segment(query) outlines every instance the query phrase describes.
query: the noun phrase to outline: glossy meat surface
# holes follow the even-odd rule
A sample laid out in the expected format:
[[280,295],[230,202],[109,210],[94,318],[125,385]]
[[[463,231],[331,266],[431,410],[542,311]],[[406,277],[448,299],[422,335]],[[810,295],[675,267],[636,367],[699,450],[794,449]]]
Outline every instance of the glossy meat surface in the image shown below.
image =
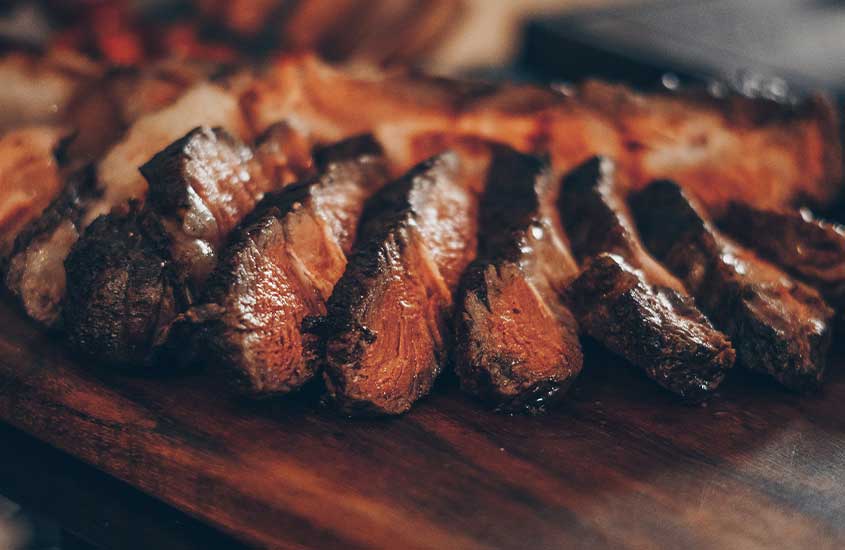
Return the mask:
[[599,342],[640,368],[660,385],[687,399],[699,400],[717,388],[734,362],[735,354],[726,336],[714,328],[698,309],[680,281],[670,274],[643,249],[628,208],[615,181],[614,163],[607,158],[594,158],[576,169],[565,177],[559,202],[562,218],[574,252],[583,266],[583,271],[569,289],[570,304],[582,329]]
[[779,103],[771,100],[747,97],[727,90],[719,97],[697,90],[647,94],[636,93],[625,86],[589,81],[579,86],[576,97],[604,119],[612,120],[623,141],[624,153],[617,158],[632,190],[642,189],[655,179],[671,179],[690,191],[713,213],[718,213],[733,199],[767,208],[788,206],[801,202],[828,204],[838,197],[841,188],[842,168],[842,146],[837,113],[830,100],[820,95],[813,95],[795,103]]
[[301,331],[304,318],[326,314],[325,304],[345,269],[365,200],[387,180],[387,170],[380,146],[367,136],[351,139],[316,152],[319,174],[311,179],[268,197],[258,208],[257,218],[234,238],[212,278],[204,299],[207,303],[188,314],[198,316],[202,339],[213,352],[208,357],[231,374],[241,392],[258,397],[288,392],[297,388],[313,376],[314,337]]
[[719,221],[719,226],[731,236],[787,271],[792,275],[819,290],[826,301],[840,313],[845,307],[845,230],[842,226],[817,219],[807,210],[763,210],[739,203],[732,203]]
[[578,270],[562,235],[555,204],[559,182],[554,179],[546,161],[503,147],[496,149],[481,204],[480,249],[479,258],[469,268],[463,278],[456,316],[456,344],[455,367],[463,389],[484,399],[503,411],[540,412],[561,398],[581,369],[582,359],[576,324],[570,312],[560,301],[560,295]]
[[[180,351],[179,347],[186,344],[183,323],[172,324],[176,316],[196,302],[217,262],[218,253],[236,226],[251,213],[266,190],[272,188],[251,148],[221,129],[197,128],[167,147],[141,168],[149,181],[151,193],[144,205],[131,204],[129,214],[118,211],[103,217],[97,231],[87,230],[73,248],[74,261],[67,261],[68,289],[76,288],[76,294],[67,300],[73,311],[66,311],[64,318],[71,339],[90,356],[112,365],[130,367],[152,365],[166,352],[190,356],[190,350]],[[126,298],[140,296],[139,307],[127,317],[124,305]],[[125,248],[136,251],[137,265],[126,263]],[[133,275],[138,268],[142,275],[159,277],[153,281]],[[157,296],[160,301],[158,310],[151,304]],[[109,235],[116,240],[112,245],[107,242]],[[122,280],[122,286],[115,287],[115,280]]]
[[101,207],[93,209],[88,215],[89,222],[99,215],[109,212],[113,206],[124,204],[129,200],[144,200],[149,186],[137,169],[154,155],[198,126],[221,127],[236,137],[247,137],[237,97],[219,85],[207,83],[199,83],[186,91],[171,104],[140,117],[132,124],[120,140],[109,149],[97,166],[98,183],[103,192],[103,199]]
[[220,128],[198,127],[161,151],[140,167],[140,171],[149,184],[148,205],[164,219],[172,242],[172,257],[195,288],[200,288],[215,266],[217,252],[230,233],[253,209],[266,192],[273,188],[250,147]]
[[356,246],[345,271],[327,304],[327,314],[315,327],[322,336],[325,352],[325,379],[330,395],[343,411],[352,414],[399,414],[407,411],[414,402],[428,393],[447,358],[448,322],[452,312],[453,296],[460,274],[476,253],[477,197],[459,155],[448,151],[424,162],[399,179],[382,188],[367,204]]
[[790,278],[787,274],[726,237],[716,230],[700,206],[674,182],[659,180],[632,198],[632,207],[643,239],[650,251],[681,279],[709,319],[729,336],[736,350],[739,363],[749,369],[768,374],[789,388],[800,391],[818,388],[823,378],[830,341],[830,321],[833,313],[816,290]]

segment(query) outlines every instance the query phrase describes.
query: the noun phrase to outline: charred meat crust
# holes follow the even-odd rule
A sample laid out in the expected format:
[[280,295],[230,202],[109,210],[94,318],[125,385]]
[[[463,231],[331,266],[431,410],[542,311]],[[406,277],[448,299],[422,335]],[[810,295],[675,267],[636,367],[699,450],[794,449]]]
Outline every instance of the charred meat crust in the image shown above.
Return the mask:
[[800,391],[817,389],[822,381],[830,338],[830,321],[833,313],[814,289],[793,280],[785,273],[722,235],[715,229],[698,205],[672,181],[657,181],[632,198],[632,207],[645,243],[654,254],[683,281],[701,308],[715,324],[729,336],[736,350],[739,362],[747,368],[770,375],[788,388]]
[[477,197],[465,186],[460,159],[455,153],[446,152],[420,164],[403,177],[387,185],[368,202],[362,222],[358,242],[345,271],[327,304],[327,315],[312,327],[323,336],[325,355],[324,377],[330,395],[342,410],[351,414],[399,414],[408,410],[414,402],[429,392],[447,357],[445,333],[451,313],[452,297],[459,275],[475,255]]
[[575,256],[581,263],[601,253],[615,254],[624,258],[627,264],[642,271],[650,284],[668,287],[683,293],[684,289],[682,283],[657,262],[644,250],[616,176],[616,164],[608,157],[596,156],[577,167],[565,176],[558,204],[563,225]]
[[210,358],[229,374],[240,392],[256,398],[288,392],[301,386],[314,375],[315,336],[300,329],[305,317],[326,314],[325,303],[347,264],[345,255],[350,251],[364,202],[387,178],[387,168],[380,146],[369,136],[360,136],[315,151],[315,158],[320,170],[320,175],[276,194],[268,195],[233,240],[211,278],[203,301],[207,304],[197,309],[201,339],[212,352]]
[[5,282],[10,291],[17,296],[28,315],[37,321],[49,326],[54,325],[60,321],[66,282],[64,263],[71,246],[76,242],[81,231],[80,223],[86,203],[96,196],[94,169],[89,166],[68,176],[61,193],[42,214],[23,229],[16,239],[5,275]]
[[251,148],[221,128],[198,127],[193,130],[158,153],[139,169],[149,184],[148,202],[150,209],[158,213],[166,223],[173,245],[172,255],[190,281],[192,287],[199,289],[213,269],[217,251],[224,243],[229,234],[255,206],[271,186]]
[[734,351],[725,335],[715,329],[698,309],[679,281],[651,258],[643,249],[626,204],[615,185],[613,163],[609,159],[597,157],[586,162],[565,177],[559,203],[562,219],[576,255],[585,267],[568,291],[569,302],[581,328],[602,344],[640,368],[661,386],[687,399],[700,400],[719,385],[734,362]]
[[734,363],[735,353],[726,337],[714,328],[697,308],[692,298],[673,289],[665,287],[654,287],[646,282],[641,272],[629,265],[619,256],[611,254],[600,254],[588,260],[582,273],[569,288],[569,304],[583,330],[611,350],[644,370],[647,375],[662,386],[686,399],[696,401],[704,398],[718,386]]
[[730,204],[725,213],[718,221],[719,226],[729,235],[787,271],[792,275],[819,290],[825,299],[840,313],[845,306],[845,227],[816,219],[808,210],[790,211],[761,210],[745,204],[735,202]]
[[162,335],[178,311],[185,305],[180,298],[178,279],[168,258],[168,238],[159,220],[147,212],[134,209],[127,215],[112,214],[100,217],[89,226],[84,237],[77,242],[66,261],[68,280],[64,317],[68,340],[80,353],[109,365],[120,367],[150,367],[154,362],[155,346],[161,343]]
[[[168,341],[175,316],[194,302],[217,259],[217,253],[236,224],[251,212],[266,187],[266,180],[250,148],[222,130],[199,127],[157,154],[141,170],[150,183],[150,194],[143,208],[133,205],[128,215],[110,214],[96,220],[76,244],[66,264],[69,292],[73,287],[64,319],[70,340],[88,355],[112,366],[147,367],[166,357],[181,357],[180,342]],[[183,336],[183,326],[176,326],[175,335]]]
[[541,412],[560,398],[582,368],[582,357],[575,323],[569,310],[560,303],[560,294],[577,269],[565,245],[555,207],[557,184],[552,178],[547,161],[502,147],[495,150],[486,188],[481,201],[480,256],[467,270],[462,280],[456,317],[456,341],[455,366],[462,388],[506,412]]

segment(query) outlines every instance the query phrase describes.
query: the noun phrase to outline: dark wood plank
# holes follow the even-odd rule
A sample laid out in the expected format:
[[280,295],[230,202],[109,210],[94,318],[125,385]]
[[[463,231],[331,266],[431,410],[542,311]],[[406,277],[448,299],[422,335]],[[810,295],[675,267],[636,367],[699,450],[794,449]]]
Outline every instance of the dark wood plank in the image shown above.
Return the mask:
[[116,479],[6,424],[0,424],[0,440],[11,452],[0,453],[0,493],[23,507],[27,513],[49,519],[74,536],[75,543],[62,536],[62,548],[141,550],[204,550],[211,548],[226,550],[245,550],[249,547]]
[[585,371],[561,409],[541,418],[513,417],[490,413],[459,393],[451,380],[445,378],[433,394],[402,419],[351,421],[319,408],[307,394],[290,400],[256,405],[232,399],[214,379],[200,375],[162,380],[123,377],[79,367],[53,338],[42,334],[5,303],[0,310],[0,418],[173,505],[250,543],[274,547],[543,548],[572,546],[730,548],[835,548],[845,546],[845,413],[845,376],[835,367],[823,394],[813,397],[793,396],[760,378],[737,373],[707,406],[689,408],[655,387],[636,370],[588,344]]

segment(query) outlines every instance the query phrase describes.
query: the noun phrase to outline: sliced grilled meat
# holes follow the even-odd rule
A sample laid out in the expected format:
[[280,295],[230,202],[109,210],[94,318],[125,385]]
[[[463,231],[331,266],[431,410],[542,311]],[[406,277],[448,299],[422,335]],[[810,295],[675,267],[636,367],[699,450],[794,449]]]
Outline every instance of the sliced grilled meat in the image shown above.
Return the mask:
[[609,349],[644,370],[646,374],[665,388],[685,398],[699,401],[719,385],[734,362],[735,354],[726,336],[715,329],[697,308],[680,281],[670,274],[643,249],[626,204],[615,182],[615,165],[610,159],[597,157],[588,161],[565,177],[559,203],[561,216],[573,250],[585,269],[569,288],[570,304],[582,329]]
[[142,116],[135,120],[126,132],[122,140],[109,149],[97,166],[98,184],[103,192],[104,200],[86,214],[88,223],[100,215],[108,213],[114,206],[124,204],[131,200],[144,200],[149,185],[138,171],[139,167],[154,155],[197,126],[222,127],[235,136],[242,137],[248,136],[236,96],[219,86],[207,83],[200,83],[190,88],[171,104]]
[[841,138],[839,134],[839,117],[831,100],[819,95],[811,95],[805,98],[786,98],[782,101],[744,95],[724,86],[718,95],[697,88],[682,88],[678,91],[640,94],[625,86],[589,80],[579,85],[575,97],[599,115],[613,123],[624,145],[622,155],[615,157],[629,178],[628,184],[632,190],[640,190],[656,179],[672,179],[691,192],[713,213],[720,212],[730,200],[739,200],[763,207],[788,207],[800,200],[828,205],[838,197],[843,165]]
[[447,356],[447,326],[452,310],[453,294],[461,273],[476,254],[477,182],[459,156],[453,152],[446,152],[420,164],[403,177],[382,188],[367,205],[355,250],[327,305],[327,314],[317,326],[325,342],[325,379],[329,393],[343,411],[352,414],[399,414],[408,410],[414,402],[429,392]]
[[162,216],[171,239],[171,255],[194,289],[200,289],[215,265],[217,252],[230,233],[245,216],[251,212],[265,192],[272,190],[273,184],[265,175],[251,148],[221,128],[200,127],[193,130],[158,153],[139,169],[149,184],[149,207]]
[[212,350],[211,358],[230,372],[242,392],[257,397],[289,392],[313,377],[312,336],[301,331],[302,322],[308,316],[323,315],[335,284],[344,272],[365,200],[387,180],[387,167],[380,147],[370,136],[362,136],[316,151],[315,156],[320,172],[318,176],[266,198],[259,208],[261,214],[233,240],[211,280],[205,298],[208,303],[188,313],[200,323],[203,348]]
[[745,204],[733,202],[719,221],[719,225],[731,236],[781,267],[797,278],[818,289],[826,300],[840,313],[845,307],[845,227],[819,220],[809,211],[761,210]]
[[552,175],[547,161],[502,147],[496,149],[481,203],[479,257],[469,268],[463,277],[456,319],[456,371],[463,389],[495,405],[499,410],[539,412],[560,398],[582,368],[582,358],[576,324],[570,312],[559,300],[568,282],[577,274],[577,268],[563,237],[555,204],[559,187]]
[[769,374],[785,386],[795,390],[816,389],[822,381],[830,339],[830,321],[833,313],[815,289],[791,279],[787,274],[721,234],[713,226],[702,209],[675,182],[659,181],[632,197],[632,207],[644,241],[653,254],[682,280],[708,318],[729,336],[736,350],[739,362],[749,369]]
[[149,212],[133,209],[128,215],[110,214],[96,219],[72,249],[66,263],[68,278],[66,303],[63,311],[68,340],[81,353],[100,362],[120,367],[150,366],[155,360],[158,347],[165,339],[167,329],[178,312],[185,304],[179,279],[169,258],[169,239],[160,221]]
[[[71,258],[67,260],[68,304],[64,318],[71,341],[90,356],[106,363],[141,367],[155,363],[163,353],[161,345],[166,343],[174,316],[192,304],[204,287],[205,280],[216,264],[218,251],[226,242],[231,231],[251,212],[266,190],[272,187],[251,149],[221,129],[197,128],[162,151],[142,168],[143,175],[149,179],[150,195],[144,207],[126,215],[115,212],[106,216],[93,232],[93,224],[74,247]],[[140,299],[140,306],[134,310],[121,304]],[[135,263],[128,263],[122,255],[130,251]],[[152,302],[156,296],[162,301],[157,309]],[[109,237],[117,240],[114,245],[106,244]]]

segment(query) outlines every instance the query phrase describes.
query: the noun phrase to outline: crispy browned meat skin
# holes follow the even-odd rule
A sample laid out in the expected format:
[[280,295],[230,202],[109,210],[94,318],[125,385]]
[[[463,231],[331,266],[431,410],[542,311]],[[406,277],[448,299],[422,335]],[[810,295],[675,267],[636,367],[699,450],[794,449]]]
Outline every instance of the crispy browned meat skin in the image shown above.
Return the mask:
[[82,230],[81,221],[85,207],[95,196],[95,180],[93,170],[90,166],[68,176],[60,194],[41,215],[26,226],[16,239],[5,276],[6,286],[20,301],[25,311],[32,319],[49,326],[56,324],[61,318],[62,301],[65,295],[66,275],[64,263],[71,248],[77,240]]
[[355,250],[327,305],[327,314],[318,327],[325,340],[325,380],[330,394],[342,410],[351,414],[399,414],[408,410],[414,402],[429,392],[447,356],[447,325],[452,309],[452,295],[460,275],[476,253],[477,196],[459,156],[453,152],[446,152],[420,164],[403,177],[385,186],[367,205]]
[[370,136],[361,136],[315,152],[320,175],[269,197],[258,207],[262,213],[236,237],[211,279],[205,300],[209,303],[191,312],[201,323],[201,338],[212,351],[210,358],[224,367],[232,376],[242,392],[256,397],[288,392],[297,388],[313,376],[311,335],[300,331],[305,317],[326,314],[325,304],[346,266],[346,254],[350,252],[365,200],[387,180],[387,169],[380,146]]
[[363,132],[373,132],[384,145],[393,164],[408,167],[430,151],[417,149],[418,139],[439,135],[467,135],[502,142],[523,152],[550,153],[555,171],[568,171],[595,154],[616,158],[628,186],[638,190],[656,178],[672,178],[699,195],[709,208],[722,208],[729,200],[740,199],[760,207],[784,207],[803,200],[828,204],[839,195],[842,174],[842,154],[836,113],[827,99],[814,96],[794,106],[732,95],[722,99],[689,92],[638,94],[624,87],[589,81],[566,95],[539,88],[513,85],[485,86],[398,72],[369,72],[358,74],[333,68],[308,55],[283,56],[242,95],[247,118],[257,131],[278,120],[291,118],[326,141]]
[[66,303],[63,311],[68,340],[79,352],[99,362],[119,367],[139,367],[154,364],[157,347],[162,341],[167,328],[180,309],[185,306],[178,275],[169,259],[167,235],[159,220],[147,211],[134,210],[127,215],[112,214],[96,219],[72,249],[66,263],[68,278]]
[[582,273],[569,287],[570,305],[583,329],[602,344],[644,370],[647,375],[665,388],[687,399],[694,400],[703,399],[718,386],[734,363],[735,353],[726,336],[715,329],[698,309],[692,298],[671,288],[653,286],[647,282],[641,271],[627,264],[623,258],[615,254],[603,253],[589,259]]
[[463,276],[456,315],[456,342],[455,367],[463,389],[495,405],[499,410],[539,412],[561,398],[582,367],[582,357],[577,335],[577,326],[569,310],[560,303],[560,294],[578,270],[563,237],[555,205],[559,184],[552,176],[547,161],[503,147],[496,149],[481,203],[480,220],[480,255]]
[[200,127],[195,129],[160,152],[139,169],[148,182],[150,207],[162,217],[171,240],[171,252],[173,259],[189,280],[191,288],[200,289],[216,263],[216,254],[230,233],[272,187],[272,183],[265,175],[251,148],[221,128]]
[[736,350],[739,362],[747,368],[768,374],[791,389],[802,390],[817,388],[822,381],[830,339],[830,321],[833,313],[814,289],[792,280],[787,274],[725,237],[716,230],[698,205],[673,182],[659,180],[632,198],[632,206],[644,241],[653,254],[680,278],[713,323],[730,337]]
[[837,224],[825,222],[815,218],[808,210],[794,211],[761,210],[745,204],[733,202],[718,223],[727,233],[796,277],[819,290],[823,296],[839,313],[845,308],[845,228]]
[[643,249],[626,204],[614,182],[614,165],[609,159],[596,157],[566,176],[559,202],[562,219],[573,249],[585,269],[568,290],[571,306],[582,329],[608,348],[641,368],[660,385],[685,398],[696,400],[703,398],[718,386],[734,362],[735,353],[725,335],[715,329],[697,308],[681,283],[648,255]]

